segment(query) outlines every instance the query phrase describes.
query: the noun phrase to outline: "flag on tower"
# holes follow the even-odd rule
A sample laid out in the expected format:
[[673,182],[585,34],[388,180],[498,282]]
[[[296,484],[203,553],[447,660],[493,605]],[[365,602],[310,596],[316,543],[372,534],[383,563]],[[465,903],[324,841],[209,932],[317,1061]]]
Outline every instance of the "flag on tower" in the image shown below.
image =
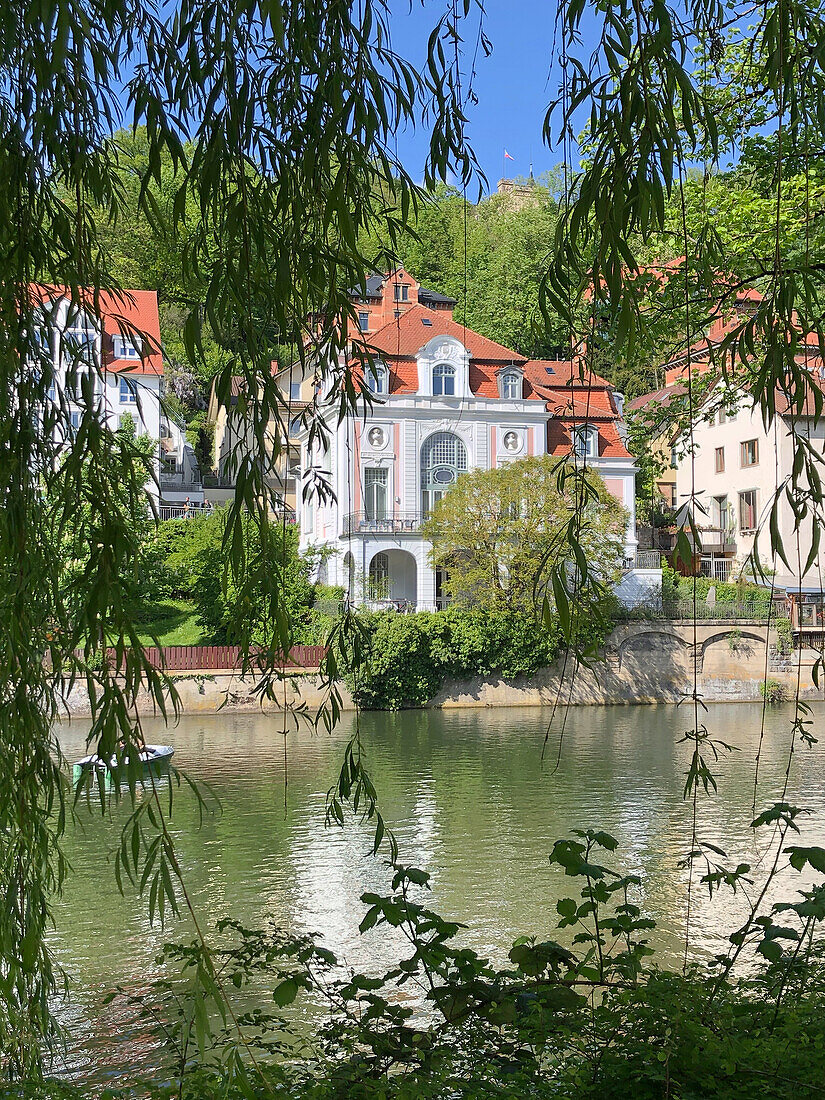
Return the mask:
[[514,160],[515,158],[508,153],[505,148],[504,153],[505,160],[506,159]]

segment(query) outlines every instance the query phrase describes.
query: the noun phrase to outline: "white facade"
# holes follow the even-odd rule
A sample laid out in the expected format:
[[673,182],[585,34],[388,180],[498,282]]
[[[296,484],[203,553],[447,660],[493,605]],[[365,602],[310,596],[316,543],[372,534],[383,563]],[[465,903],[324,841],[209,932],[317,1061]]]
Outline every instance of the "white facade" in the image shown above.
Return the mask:
[[792,586],[801,582],[821,587],[825,573],[825,546],[806,574],[804,567],[813,539],[812,520],[807,517],[795,532],[793,514],[784,494],[780,492],[777,525],[791,569],[771,552],[769,528],[770,514],[779,490],[791,482],[794,446],[793,432],[808,439],[814,452],[825,453],[825,423],[815,425],[812,417],[778,415],[767,429],[760,410],[752,408],[747,395],[739,394],[735,409],[716,413],[710,420],[696,420],[692,434],[692,456],[689,438],[683,437],[674,445],[677,508],[690,508],[701,537],[703,570],[723,581],[738,574],[752,552],[756,543],[762,565],[775,572],[777,585]]
[[[464,470],[489,469],[508,462],[547,453],[549,413],[546,398],[509,396],[523,391],[521,366],[503,365],[497,372],[499,396],[480,396],[471,389],[471,354],[458,338],[443,334],[433,336],[404,367],[406,381],[402,392],[389,392],[389,371],[382,364],[370,384],[377,395],[373,406],[337,425],[337,408],[325,414],[331,440],[327,452],[310,454],[303,434],[301,465],[304,488],[310,486],[313,470],[328,474],[334,498],[321,504],[304,491],[299,506],[302,551],[312,547],[329,551],[319,579],[343,587],[355,604],[435,610],[443,605],[439,580],[429,560],[430,546],[420,534],[420,522]],[[631,459],[595,456],[586,460],[603,474],[610,488],[634,515],[636,469]],[[635,522],[630,521],[626,552],[635,554]],[[510,375],[518,375],[517,389]]]
[[129,369],[140,367],[141,360],[132,335],[125,333],[112,336],[110,358],[116,362],[117,369],[105,369],[103,343],[106,338],[101,324],[87,311],[73,307],[68,298],[58,298],[43,307],[40,347],[53,364],[55,378],[49,396],[55,401],[59,394],[68,409],[70,427],[76,427],[85,406],[82,391],[84,375],[91,375],[93,382],[93,398],[96,410],[112,431],[116,431],[125,415],[131,416],[139,434],[148,434],[154,441],[160,438],[160,397],[161,375]]

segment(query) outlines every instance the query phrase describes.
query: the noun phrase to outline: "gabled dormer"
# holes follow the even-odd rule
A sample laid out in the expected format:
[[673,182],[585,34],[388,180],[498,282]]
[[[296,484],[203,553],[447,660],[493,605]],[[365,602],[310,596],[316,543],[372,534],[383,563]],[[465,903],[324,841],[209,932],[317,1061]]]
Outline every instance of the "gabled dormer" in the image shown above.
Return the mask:
[[421,348],[416,357],[418,376],[418,395],[442,399],[458,398],[463,399],[472,397],[469,382],[469,371],[470,353],[458,339],[444,335],[436,335]]
[[522,400],[524,392],[523,378],[524,374],[522,366],[516,363],[512,363],[497,369],[496,374],[499,396],[503,400]]

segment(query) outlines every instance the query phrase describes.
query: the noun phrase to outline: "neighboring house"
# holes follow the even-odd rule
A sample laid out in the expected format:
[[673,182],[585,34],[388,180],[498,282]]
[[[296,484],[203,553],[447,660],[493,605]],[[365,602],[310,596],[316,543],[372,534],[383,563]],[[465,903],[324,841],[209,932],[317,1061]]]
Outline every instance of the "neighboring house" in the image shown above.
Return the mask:
[[133,419],[138,434],[147,434],[157,446],[156,481],[147,486],[158,499],[162,517],[176,504],[182,505],[188,496],[193,507],[203,501],[194,454],[178,426],[170,425],[162,407],[163,365],[157,296],[155,291],[86,292],[81,301],[73,303],[70,294],[60,287],[39,286],[32,289],[38,304],[40,347],[53,365],[54,379],[49,399],[65,403],[70,431],[78,425],[85,407],[84,376],[92,375],[91,397],[94,410],[114,432],[127,415]]
[[[786,497],[781,494],[776,525],[792,568],[772,555],[768,523],[778,488],[791,482],[795,435],[805,437],[818,452],[825,452],[825,423],[815,424],[814,393],[808,393],[802,410],[790,409],[787,397],[777,390],[775,421],[767,428],[760,409],[755,409],[742,374],[730,362],[726,380],[722,382],[717,355],[725,337],[757,304],[760,296],[751,290],[739,293],[727,317],[714,319],[705,337],[665,364],[665,388],[632,401],[628,407],[655,425],[652,447],[670,448],[671,462],[659,485],[664,494],[671,483],[675,486],[675,507],[682,512],[681,523],[690,515],[700,535],[693,563],[680,563],[723,582],[740,575],[757,542],[760,561],[774,576],[774,586],[780,591],[807,591],[819,600],[825,588],[825,547],[807,572],[803,567],[814,537],[809,521],[799,531],[803,577],[799,576],[794,516]],[[668,417],[668,407],[680,396],[679,411],[684,414],[689,369],[694,379],[695,408],[689,430],[673,416]],[[806,347],[802,342],[797,359],[811,371],[813,386],[822,386],[822,362],[815,342]]]
[[83,390],[83,378],[90,374],[93,380],[91,397],[96,413],[104,419],[111,430],[117,430],[124,415],[132,416],[139,434],[146,433],[156,442],[160,436],[160,397],[163,372],[157,299],[153,291],[100,292],[96,296],[90,290],[83,302],[73,304],[69,293],[60,287],[40,286],[31,288],[38,305],[39,347],[53,366],[54,378],[49,397],[66,403],[70,427],[76,427],[86,406]]
[[[296,511],[296,492],[299,474],[300,447],[297,442],[301,415],[312,399],[314,384],[312,379],[301,377],[299,363],[277,373],[277,365],[273,364],[277,384],[284,403],[280,410],[283,420],[288,423],[287,436],[274,418],[267,425],[265,454],[256,460],[263,462],[267,485],[276,495],[277,511],[285,510],[293,518]],[[230,386],[228,403],[219,400],[216,381],[212,386],[206,418],[213,432],[212,471],[203,478],[207,500],[218,505],[226,502],[234,495],[238,465],[248,456],[258,452],[250,427],[250,416],[245,395],[245,380],[241,377],[232,377]],[[276,438],[280,441],[279,448],[274,447]]]
[[580,379],[578,363],[530,360],[454,322],[450,309],[423,304],[419,285],[404,273],[419,297],[418,304],[395,311],[397,281],[383,281],[383,310],[392,312],[391,320],[365,340],[375,361],[365,381],[373,397],[371,408],[365,398],[361,414],[338,422],[336,409],[320,403],[317,414],[325,419],[330,441],[327,450],[309,452],[303,430],[301,468],[305,481],[314,469],[327,473],[335,499],[321,503],[305,492],[299,511],[302,549],[324,549],[319,580],[343,586],[353,601],[432,609],[443,606],[442,579],[429,562],[429,545],[419,533],[422,520],[464,470],[486,469],[532,455],[576,455],[597,470],[630,515],[625,541],[628,569],[623,595],[631,603],[650,596],[662,580],[660,570],[635,571],[635,465],[621,437],[619,411],[609,383],[595,375]]
[[187,517],[202,509],[204,505],[204,492],[200,468],[194,448],[187,438],[183,427],[172,420],[162,410],[160,425],[160,469],[159,480],[161,492],[160,515],[161,519]]
[[695,416],[690,437],[686,433],[675,441],[677,506],[689,509],[700,532],[701,546],[696,548],[701,572],[723,581],[739,573],[753,550],[758,531],[758,556],[765,567],[775,571],[774,584],[781,589],[808,588],[823,591],[825,578],[825,545],[807,573],[803,568],[814,537],[809,519],[801,527],[798,535],[803,573],[801,579],[797,565],[797,541],[793,513],[784,493],[780,494],[776,525],[792,568],[772,556],[768,526],[770,513],[779,488],[789,483],[793,465],[794,435],[804,437],[820,455],[825,453],[825,422],[815,423],[815,408],[812,394],[802,411],[791,409],[782,394],[776,393],[776,417],[770,426],[766,428],[760,408],[755,408],[746,390],[731,387],[720,397],[721,383],[705,404],[715,406],[717,411]]
[[363,288],[351,288],[348,293],[356,312],[359,332],[372,335],[388,323],[399,318],[410,309],[420,304],[433,311],[444,312],[451,317],[456,301],[448,296],[426,289],[402,267],[389,274],[377,274],[368,278]]

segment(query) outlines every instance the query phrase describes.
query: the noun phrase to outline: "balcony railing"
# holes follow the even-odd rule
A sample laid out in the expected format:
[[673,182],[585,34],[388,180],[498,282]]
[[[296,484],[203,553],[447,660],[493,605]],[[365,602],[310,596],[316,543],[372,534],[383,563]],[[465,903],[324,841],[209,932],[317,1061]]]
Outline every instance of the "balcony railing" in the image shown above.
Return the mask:
[[159,476],[159,482],[161,490],[165,489],[173,491],[182,491],[201,488],[201,476],[199,470],[170,472],[161,470]]
[[729,527],[707,527],[699,529],[702,550],[706,552],[729,553],[735,553],[736,549],[735,532]]
[[393,515],[381,516],[375,516],[365,512],[355,512],[344,517],[342,528],[342,538],[360,534],[407,534],[417,532],[424,518],[421,512],[398,512]]
[[634,558],[630,559],[630,568],[642,570],[657,569],[661,568],[662,558],[662,552],[658,550],[648,550],[646,551],[637,551]]
[[158,505],[158,516],[160,520],[179,519],[189,519],[204,514],[209,514],[213,510],[211,506],[197,502],[189,502],[191,503],[171,504],[162,504]]

